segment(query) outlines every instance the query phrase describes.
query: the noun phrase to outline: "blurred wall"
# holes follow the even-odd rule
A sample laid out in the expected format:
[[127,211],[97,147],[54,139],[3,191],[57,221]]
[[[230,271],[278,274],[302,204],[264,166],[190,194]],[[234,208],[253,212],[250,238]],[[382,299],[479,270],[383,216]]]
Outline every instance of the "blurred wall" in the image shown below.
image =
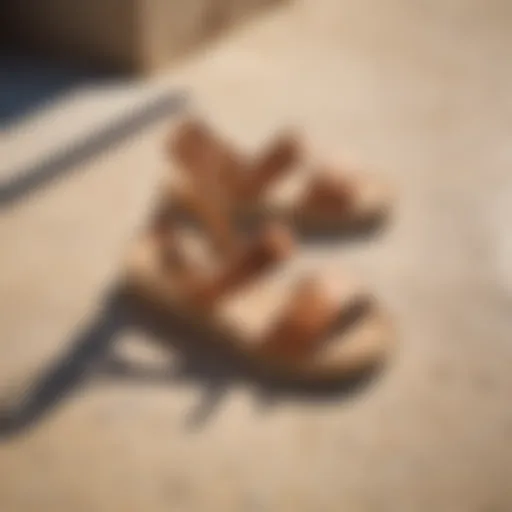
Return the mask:
[[137,0],[46,0],[42,1],[24,0],[16,0],[5,7],[6,24],[9,41],[17,46],[66,59],[78,60],[111,67],[132,68],[137,65]]
[[13,44],[62,58],[82,61],[111,68],[143,72],[152,71],[166,64],[198,44],[219,33],[222,29],[232,26],[261,7],[284,0],[46,0],[42,1],[26,0],[16,0],[4,6],[4,33],[9,41]]

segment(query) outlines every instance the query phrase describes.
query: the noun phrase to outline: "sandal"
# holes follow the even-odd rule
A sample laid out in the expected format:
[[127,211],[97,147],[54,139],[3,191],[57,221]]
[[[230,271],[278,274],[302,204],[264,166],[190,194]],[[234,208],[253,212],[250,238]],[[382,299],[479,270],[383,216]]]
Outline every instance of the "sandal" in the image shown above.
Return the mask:
[[195,180],[200,187],[206,188],[228,207],[229,214],[244,220],[265,217],[290,222],[303,229],[316,231],[371,227],[382,222],[391,210],[391,200],[389,188],[377,179],[362,175],[333,173],[326,165],[308,165],[304,149],[298,138],[291,134],[282,134],[260,155],[253,158],[243,155],[215,135],[209,127],[196,120],[188,120],[180,124],[169,140],[168,151],[182,172],[182,177]]
[[393,332],[388,318],[370,296],[344,278],[333,279],[334,275],[315,276],[305,273],[297,258],[292,257],[294,242],[289,231],[279,223],[267,222],[256,235],[243,236],[233,229],[225,212],[216,203],[210,202],[191,188],[175,189],[173,200],[197,219],[195,225],[175,223],[167,196],[163,196],[151,223],[141,234],[128,256],[126,278],[130,289],[167,313],[184,319],[214,335],[239,355],[266,372],[303,381],[320,381],[352,377],[379,364],[388,352],[393,340]]

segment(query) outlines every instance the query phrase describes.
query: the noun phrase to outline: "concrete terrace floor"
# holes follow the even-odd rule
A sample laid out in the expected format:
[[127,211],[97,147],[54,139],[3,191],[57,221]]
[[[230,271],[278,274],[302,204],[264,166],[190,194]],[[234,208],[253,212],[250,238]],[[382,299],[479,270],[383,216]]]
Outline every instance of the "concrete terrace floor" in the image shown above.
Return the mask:
[[[1,132],[0,305],[0,396],[17,421],[0,441],[0,509],[4,512],[221,510],[505,512],[512,509],[512,230],[512,64],[512,5],[507,1],[302,0],[266,15],[146,83],[81,87]],[[200,354],[185,342],[157,343],[167,337],[131,323],[132,317],[112,293],[125,247],[147,213],[154,188],[167,168],[161,145],[173,112],[168,101],[185,90],[194,106],[242,146],[253,149],[282,124],[299,123],[323,152],[338,153],[394,180],[400,198],[394,223],[374,240],[306,245],[303,257],[348,268],[368,281],[396,318],[401,342],[385,371],[364,387],[338,394],[312,394],[268,385],[231,370],[213,353]],[[136,130],[105,151],[85,151],[76,158],[59,152],[121,112],[133,112],[150,100],[160,101]],[[39,178],[20,178],[24,172],[39,173]]]

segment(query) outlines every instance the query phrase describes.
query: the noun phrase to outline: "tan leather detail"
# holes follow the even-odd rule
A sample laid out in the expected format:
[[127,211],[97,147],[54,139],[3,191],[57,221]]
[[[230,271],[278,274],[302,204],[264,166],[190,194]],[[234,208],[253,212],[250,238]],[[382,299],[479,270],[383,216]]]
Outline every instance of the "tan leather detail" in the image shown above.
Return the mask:
[[291,300],[282,315],[269,332],[263,341],[262,349],[267,355],[279,358],[302,358],[310,354],[322,342],[324,337],[336,320],[339,314],[339,307],[326,294],[318,282],[313,279],[308,279],[301,282],[293,295]]

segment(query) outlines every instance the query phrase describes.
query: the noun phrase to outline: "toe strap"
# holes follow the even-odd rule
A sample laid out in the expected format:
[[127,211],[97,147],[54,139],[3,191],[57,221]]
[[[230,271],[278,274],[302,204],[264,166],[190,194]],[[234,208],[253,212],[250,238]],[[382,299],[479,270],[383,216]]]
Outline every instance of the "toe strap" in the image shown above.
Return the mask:
[[308,185],[302,198],[299,199],[298,206],[299,211],[311,211],[328,214],[339,213],[344,213],[352,207],[355,197],[355,192],[354,188],[348,180],[341,180],[327,174],[318,172],[312,179]]
[[262,349],[267,355],[282,358],[299,358],[308,355],[323,341],[325,336],[335,324],[340,312],[340,307],[326,292],[319,282],[313,279],[306,279],[300,283],[281,316],[270,329],[262,343]]
[[293,133],[284,133],[256,159],[251,168],[249,169],[245,178],[242,182],[241,193],[244,199],[253,200],[257,199],[263,196],[274,184],[288,173],[293,171],[295,165],[300,161],[302,148],[299,140]]

